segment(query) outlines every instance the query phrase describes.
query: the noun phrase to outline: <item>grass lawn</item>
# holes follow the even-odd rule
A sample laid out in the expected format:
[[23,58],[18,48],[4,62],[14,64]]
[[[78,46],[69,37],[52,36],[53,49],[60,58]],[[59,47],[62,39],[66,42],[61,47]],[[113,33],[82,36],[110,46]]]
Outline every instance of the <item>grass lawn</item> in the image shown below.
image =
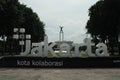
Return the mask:
[[[86,53],[79,53],[79,57],[82,57],[85,58],[90,56]],[[54,53],[58,56],[56,57],[60,57],[61,55],[64,56],[68,53],[62,52],[63,53],[58,52]],[[70,57],[74,57],[75,54],[72,50],[70,53]],[[50,52],[48,52],[48,57],[53,57],[52,53]],[[32,57],[33,55],[32,54],[28,54],[27,56]],[[44,54],[41,55],[44,56]]]

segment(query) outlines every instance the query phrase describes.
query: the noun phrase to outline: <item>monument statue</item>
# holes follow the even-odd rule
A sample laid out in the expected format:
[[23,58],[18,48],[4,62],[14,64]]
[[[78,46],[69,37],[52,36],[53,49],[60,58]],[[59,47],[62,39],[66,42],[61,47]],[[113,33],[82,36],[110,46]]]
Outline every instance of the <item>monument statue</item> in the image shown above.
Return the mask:
[[64,41],[64,37],[63,26],[60,26],[60,30],[59,37],[59,41]]

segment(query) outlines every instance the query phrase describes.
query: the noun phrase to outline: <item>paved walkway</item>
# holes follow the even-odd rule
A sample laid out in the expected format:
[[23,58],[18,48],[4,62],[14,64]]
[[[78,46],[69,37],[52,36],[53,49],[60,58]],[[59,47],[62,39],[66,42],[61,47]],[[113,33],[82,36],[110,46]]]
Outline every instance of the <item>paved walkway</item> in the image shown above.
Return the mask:
[[0,71],[0,80],[120,80],[120,69],[7,69],[1,68]]

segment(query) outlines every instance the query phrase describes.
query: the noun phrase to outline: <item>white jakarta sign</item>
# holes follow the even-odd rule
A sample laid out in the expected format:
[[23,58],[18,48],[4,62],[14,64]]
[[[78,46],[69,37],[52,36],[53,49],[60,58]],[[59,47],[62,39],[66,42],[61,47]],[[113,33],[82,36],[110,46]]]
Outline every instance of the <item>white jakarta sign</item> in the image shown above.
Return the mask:
[[[42,43],[38,43],[39,44],[37,45],[34,44],[38,44],[36,43],[32,43],[32,46],[31,44],[31,40],[26,40],[25,51],[20,53],[21,56],[25,56],[29,54],[29,53],[33,56],[45,57],[49,57],[48,53],[51,53],[53,57],[82,57],[81,54],[88,54],[88,56],[92,57],[97,56],[102,57],[109,56],[109,53],[107,51],[107,47],[104,43],[100,43],[96,45],[97,49],[96,48],[95,53],[92,53],[91,48],[91,43],[92,45],[91,40],[90,38],[86,38],[85,43],[76,44],[72,44],[73,48],[74,46],[75,48],[73,52],[73,55],[71,55],[70,46],[68,44],[64,43],[60,45],[60,52],[59,50],[60,54],[59,52],[60,55],[58,56],[53,49],[53,48],[56,44],[57,43],[53,43],[49,45],[48,44],[48,38],[46,35],[44,38],[44,50],[42,47]],[[79,47],[82,47],[80,46],[85,46],[87,47],[85,51],[79,51]],[[66,51],[66,52],[63,56],[62,51]]]

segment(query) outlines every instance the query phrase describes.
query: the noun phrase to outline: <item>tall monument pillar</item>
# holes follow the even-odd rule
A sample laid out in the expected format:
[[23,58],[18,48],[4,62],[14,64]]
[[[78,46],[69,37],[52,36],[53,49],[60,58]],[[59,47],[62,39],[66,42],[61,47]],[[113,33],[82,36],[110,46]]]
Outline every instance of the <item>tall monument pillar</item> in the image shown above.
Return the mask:
[[63,26],[60,26],[59,38],[59,41],[62,41],[60,42],[64,41],[64,37]]

